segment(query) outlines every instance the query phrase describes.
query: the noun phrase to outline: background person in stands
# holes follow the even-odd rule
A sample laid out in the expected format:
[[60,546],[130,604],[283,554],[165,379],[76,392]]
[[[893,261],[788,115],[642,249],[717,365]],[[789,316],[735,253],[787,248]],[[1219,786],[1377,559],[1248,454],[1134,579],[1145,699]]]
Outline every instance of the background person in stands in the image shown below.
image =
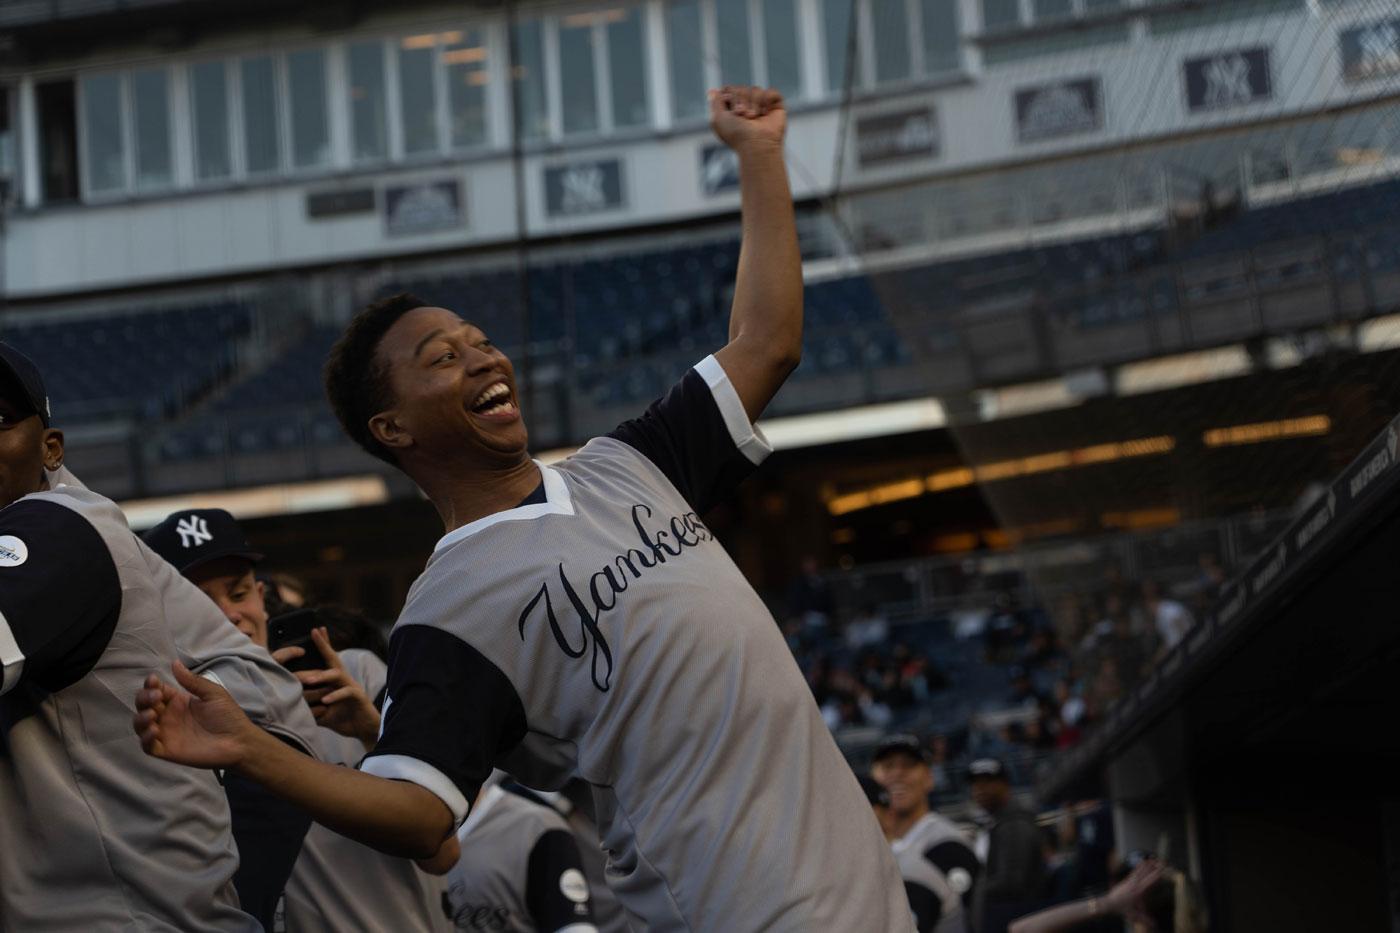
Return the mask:
[[928,752],[914,735],[895,735],[886,739],[875,750],[872,765],[872,776],[889,794],[889,820],[887,831],[898,862],[911,851],[928,861],[946,877],[952,889],[960,895],[966,908],[970,908],[982,867],[968,839],[951,821],[931,810],[928,799],[934,788]]
[[[293,933],[317,930],[362,930],[431,931],[437,922],[442,884],[423,875],[411,861],[385,855],[315,824],[308,832],[309,816],[254,783],[233,773],[239,788],[245,787],[258,813],[281,814],[281,821],[299,826],[301,835],[282,876],[287,929]],[[270,617],[265,604],[266,586],[254,576],[262,555],[252,548],[237,521],[225,510],[205,509],[176,512],[144,534],[149,546],[201,589],[236,627],[254,643],[267,648]],[[311,736],[321,760],[352,767],[374,746],[381,718],[371,699],[384,691],[386,666],[373,652],[353,649],[337,655],[325,634],[315,639],[327,667],[322,670],[296,672],[319,728]],[[283,665],[306,654],[301,647],[282,647],[272,656]],[[341,610],[330,617],[341,631],[353,628]],[[258,820],[258,824],[275,833],[278,819]]]
[[[966,933],[966,912],[960,896],[952,887],[943,873],[914,849],[904,848],[896,852],[896,858],[910,903],[918,933]],[[889,792],[870,775],[858,774],[858,778],[876,818],[887,838],[893,842]]]
[[1159,658],[1169,652],[1183,639],[1194,623],[1191,613],[1181,602],[1167,597],[1162,593],[1160,584],[1153,580],[1148,580],[1143,583],[1141,591],[1144,609],[1159,641],[1157,656]]
[[991,816],[992,822],[989,828],[986,870],[978,887],[974,926],[978,933],[1003,933],[1012,919],[1036,908],[1042,901],[1046,884],[1042,837],[1033,814],[1012,798],[1006,767],[998,758],[984,758],[974,761],[969,768],[973,802]]

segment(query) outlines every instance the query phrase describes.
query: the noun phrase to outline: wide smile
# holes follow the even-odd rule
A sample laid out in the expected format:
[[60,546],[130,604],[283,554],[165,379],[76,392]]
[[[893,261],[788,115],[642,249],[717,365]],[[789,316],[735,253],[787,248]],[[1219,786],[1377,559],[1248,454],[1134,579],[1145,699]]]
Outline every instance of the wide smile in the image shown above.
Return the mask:
[[475,418],[495,424],[508,424],[520,419],[519,411],[508,383],[503,381],[492,384],[480,393],[468,406],[469,413]]

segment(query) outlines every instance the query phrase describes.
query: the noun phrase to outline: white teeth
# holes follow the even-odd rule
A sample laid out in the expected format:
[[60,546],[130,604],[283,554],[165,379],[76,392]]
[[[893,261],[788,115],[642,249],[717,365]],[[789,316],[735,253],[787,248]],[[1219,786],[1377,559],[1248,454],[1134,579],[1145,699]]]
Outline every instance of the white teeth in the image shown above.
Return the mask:
[[479,395],[471,407],[475,408],[491,400],[509,396],[509,389],[506,383],[497,383],[492,386]]

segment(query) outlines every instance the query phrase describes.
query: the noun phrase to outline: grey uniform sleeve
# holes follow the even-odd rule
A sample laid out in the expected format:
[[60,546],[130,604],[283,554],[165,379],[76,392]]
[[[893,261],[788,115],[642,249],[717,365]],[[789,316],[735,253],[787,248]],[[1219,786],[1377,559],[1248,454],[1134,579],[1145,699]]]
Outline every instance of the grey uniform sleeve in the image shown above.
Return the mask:
[[113,556],[96,528],[77,511],[43,500],[21,500],[0,511],[0,695],[25,682],[55,692],[86,676],[104,652],[120,615],[121,587]]
[[662,398],[653,403],[641,417],[620,424],[609,436],[629,445],[653,462],[700,515],[725,498],[772,451],[763,435],[750,422],[737,393],[718,361],[712,355],[695,366]]
[[531,851],[528,862],[526,892],[526,903],[536,928],[541,933],[596,933],[589,888],[582,870],[582,863],[575,838],[568,830],[554,829],[541,835]]
[[271,655],[228,622],[211,600],[142,542],[141,550],[161,595],[164,613],[169,623],[181,661],[195,673],[221,684],[254,723],[314,757],[317,725],[303,697],[301,684],[297,677],[272,659]]

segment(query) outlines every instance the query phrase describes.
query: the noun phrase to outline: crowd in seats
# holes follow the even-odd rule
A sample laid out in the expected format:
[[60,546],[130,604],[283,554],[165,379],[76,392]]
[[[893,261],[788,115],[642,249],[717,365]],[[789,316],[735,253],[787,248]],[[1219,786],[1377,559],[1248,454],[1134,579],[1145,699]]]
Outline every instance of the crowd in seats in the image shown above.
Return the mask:
[[238,340],[250,332],[254,314],[247,304],[226,302],[169,310],[132,311],[78,319],[45,319],[32,322],[12,315],[3,326],[3,338],[36,361],[43,371],[54,374],[52,402],[57,416],[71,423],[113,416],[159,420],[196,401],[235,370]]

